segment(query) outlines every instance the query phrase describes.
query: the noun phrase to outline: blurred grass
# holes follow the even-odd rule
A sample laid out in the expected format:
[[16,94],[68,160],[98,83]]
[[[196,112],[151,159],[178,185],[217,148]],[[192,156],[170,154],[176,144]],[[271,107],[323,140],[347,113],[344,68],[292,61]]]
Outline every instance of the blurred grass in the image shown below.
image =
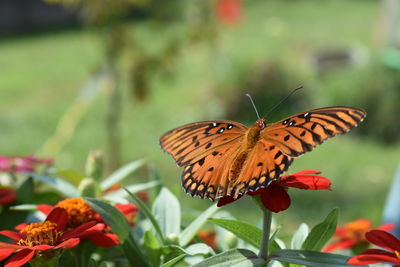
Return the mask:
[[[258,62],[279,61],[303,78],[292,86],[302,83],[314,98],[306,100],[305,107],[310,108],[326,105],[358,105],[357,94],[363,93],[363,88],[345,91],[345,87],[354,89],[363,77],[359,68],[340,70],[328,77],[316,80],[306,56],[317,49],[340,47],[359,47],[368,51],[374,51],[373,32],[379,9],[378,1],[347,1],[343,0],[325,1],[246,1],[243,25],[233,28],[222,28],[220,36],[213,47],[201,44],[187,46],[172,69],[173,79],[157,76],[151,82],[152,90],[147,101],[142,103],[133,100],[128,91],[124,90],[123,131],[123,158],[125,162],[144,157],[155,163],[165,183],[181,196],[185,210],[201,209],[210,203],[206,200],[193,199],[184,195],[180,187],[180,172],[171,158],[159,149],[158,138],[164,132],[182,124],[202,119],[223,119],[226,107],[225,99],[245,92],[231,89],[243,78],[250,74]],[[0,124],[0,141],[1,153],[7,155],[35,153],[54,132],[58,121],[83,86],[103,60],[102,55],[102,40],[96,31],[68,31],[64,32],[4,40],[0,42]],[[335,206],[340,206],[342,222],[361,217],[368,217],[378,222],[387,190],[398,162],[400,146],[387,146],[360,139],[351,133],[329,141],[296,161],[290,171],[309,169],[321,170],[333,183],[333,192],[309,192],[291,190],[293,203],[289,211],[277,216],[279,222],[293,229],[301,220],[311,224],[320,220]],[[105,110],[108,91],[99,95],[86,115],[79,124],[75,134],[61,153],[55,157],[58,168],[70,168],[82,170],[86,156],[91,149],[105,149]],[[131,26],[143,43],[150,42],[155,50],[164,39],[183,30],[179,25],[159,35],[149,23],[139,23]],[[242,219],[255,223],[259,220],[257,207],[244,198],[227,209]],[[276,103],[258,103],[262,113]],[[247,210],[246,217],[242,212],[243,208]],[[124,77],[126,85],[129,77]],[[291,88],[276,88],[280,90]]]

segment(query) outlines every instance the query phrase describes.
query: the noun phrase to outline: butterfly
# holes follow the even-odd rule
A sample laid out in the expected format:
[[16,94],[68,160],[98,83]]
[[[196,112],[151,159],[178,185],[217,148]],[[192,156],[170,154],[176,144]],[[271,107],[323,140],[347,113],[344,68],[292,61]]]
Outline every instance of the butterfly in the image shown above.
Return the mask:
[[182,185],[186,192],[192,195],[213,200],[226,196],[231,196],[235,198],[248,192],[267,186],[273,181],[278,179],[289,167],[295,158],[309,151],[329,138],[339,134],[344,134],[357,125],[366,117],[366,111],[357,108],[341,106],[328,107],[315,109],[293,115],[271,124],[267,124],[266,118],[259,118],[251,128],[237,122],[225,120],[209,121],[204,121],[187,124],[165,133],[160,139],[161,148],[172,156],[179,167],[183,167],[182,180]]

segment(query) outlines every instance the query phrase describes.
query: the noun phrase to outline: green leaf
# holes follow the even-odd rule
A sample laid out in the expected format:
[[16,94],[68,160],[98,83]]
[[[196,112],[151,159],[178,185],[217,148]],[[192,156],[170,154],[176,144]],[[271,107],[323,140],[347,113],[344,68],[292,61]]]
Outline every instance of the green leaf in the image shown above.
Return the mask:
[[38,174],[37,173],[27,172],[27,175],[48,185],[52,187],[58,191],[63,195],[67,197],[72,198],[80,196],[78,189],[73,185],[66,181],[59,178],[53,178]]
[[103,191],[104,191],[113,185],[118,183],[124,179],[128,177],[128,175],[129,175],[140,167],[144,165],[145,161],[146,160],[140,159],[142,160],[137,160],[127,164],[118,169],[114,172],[107,178],[103,181],[102,182],[100,186],[102,190]]
[[249,250],[243,249],[232,249],[217,255],[208,258],[192,266],[195,267],[230,267],[234,266],[238,267],[242,267],[259,266],[264,263],[263,259],[257,257],[255,253]]
[[153,233],[154,232],[148,231],[147,230],[144,234],[144,247],[148,256],[149,259],[152,264],[152,266],[158,266],[160,265],[160,261],[161,253],[160,246],[156,238]]
[[296,231],[293,236],[291,242],[291,248],[294,249],[300,249],[302,245],[307,237],[309,233],[309,228],[307,224],[303,223],[302,223]]
[[143,183],[130,185],[118,190],[112,191],[108,193],[103,196],[106,200],[114,201],[122,199],[126,199],[125,198],[130,195],[124,190],[127,190],[133,194],[134,194],[141,191],[146,190],[153,187],[158,185],[158,182],[154,181],[150,181],[150,182]]
[[239,221],[235,220],[219,219],[209,219],[210,221],[227,230],[231,232],[241,239],[257,248],[259,248],[261,243],[262,231],[258,227]]
[[153,207],[153,213],[160,226],[162,232],[166,237],[174,235],[177,236],[180,234],[180,230],[181,216],[180,205],[177,199],[165,186],[155,200]]
[[10,206],[9,209],[12,210],[29,211],[37,211],[37,205],[33,204],[24,204],[20,205]]
[[128,194],[132,199],[139,207],[140,209],[150,221],[152,224],[159,238],[163,245],[165,243],[165,239],[157,220],[156,219],[153,215],[150,210],[147,206],[141,199],[125,189]]
[[211,254],[215,254],[212,248],[209,246],[203,243],[198,243],[191,245],[186,248],[185,251],[188,255],[208,254],[213,253]]
[[92,198],[84,198],[85,202],[87,202],[101,217],[112,230],[118,237],[122,244],[128,236],[130,231],[129,225],[124,215],[117,209],[109,204],[99,200]]
[[198,231],[205,223],[209,217],[213,215],[218,209],[218,208],[215,204],[211,206],[201,214],[191,223],[180,233],[180,245],[183,246],[187,245],[194,237]]
[[173,266],[186,256],[185,254],[181,254],[165,263],[162,265],[160,266],[163,267],[168,267]]
[[141,251],[141,250],[133,236],[133,232],[130,232],[128,236],[124,242],[122,243],[122,247],[124,251],[124,253],[130,264],[130,266],[137,266],[150,267],[148,261],[145,257]]
[[278,250],[273,252],[269,257],[271,260],[275,260],[289,263],[296,264],[304,265],[312,267],[332,267],[349,266],[353,266],[346,263],[346,262],[349,257],[341,255],[335,254],[325,253],[313,251],[295,250],[285,249],[287,250]]
[[34,194],[34,185],[32,177],[28,177],[22,182],[16,190],[17,200],[20,203],[32,203]]
[[324,221],[314,227],[311,231],[302,245],[302,249],[305,250],[320,251],[333,235],[335,232],[338,219],[338,208],[334,208],[327,216]]

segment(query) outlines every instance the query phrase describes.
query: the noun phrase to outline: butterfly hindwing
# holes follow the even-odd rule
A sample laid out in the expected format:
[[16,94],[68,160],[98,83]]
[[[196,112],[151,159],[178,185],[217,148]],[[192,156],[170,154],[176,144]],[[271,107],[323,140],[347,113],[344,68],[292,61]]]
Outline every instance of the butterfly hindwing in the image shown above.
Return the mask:
[[355,108],[336,106],[311,110],[307,112],[299,113],[267,126],[261,133],[262,138],[278,146],[281,151],[287,155],[292,157],[296,157],[310,151],[316,146],[320,144],[327,139],[336,135],[345,133],[362,121],[366,114],[363,110]]

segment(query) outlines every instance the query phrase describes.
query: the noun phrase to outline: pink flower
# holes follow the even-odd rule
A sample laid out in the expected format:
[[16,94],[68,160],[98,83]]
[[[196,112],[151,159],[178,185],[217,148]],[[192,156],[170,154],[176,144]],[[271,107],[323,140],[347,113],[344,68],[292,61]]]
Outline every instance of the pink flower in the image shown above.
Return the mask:
[[0,172],[18,173],[19,172],[33,172],[38,165],[51,165],[53,161],[53,159],[49,158],[40,159],[34,156],[35,155],[32,155],[28,156],[12,156],[10,157],[0,156]]
[[[285,210],[290,207],[291,201],[290,197],[287,192],[287,188],[290,187],[301,189],[316,190],[322,190],[324,189],[331,190],[330,186],[331,184],[330,180],[324,177],[315,175],[320,173],[319,171],[311,170],[305,170],[289,175],[285,175],[281,176],[278,180],[274,181],[264,188],[261,188],[253,192],[245,193],[252,196],[259,195],[264,206],[268,209],[273,212],[279,212]],[[243,196],[241,195],[236,199],[231,196],[222,197],[219,201],[217,205],[219,207],[230,203],[235,201]]]

